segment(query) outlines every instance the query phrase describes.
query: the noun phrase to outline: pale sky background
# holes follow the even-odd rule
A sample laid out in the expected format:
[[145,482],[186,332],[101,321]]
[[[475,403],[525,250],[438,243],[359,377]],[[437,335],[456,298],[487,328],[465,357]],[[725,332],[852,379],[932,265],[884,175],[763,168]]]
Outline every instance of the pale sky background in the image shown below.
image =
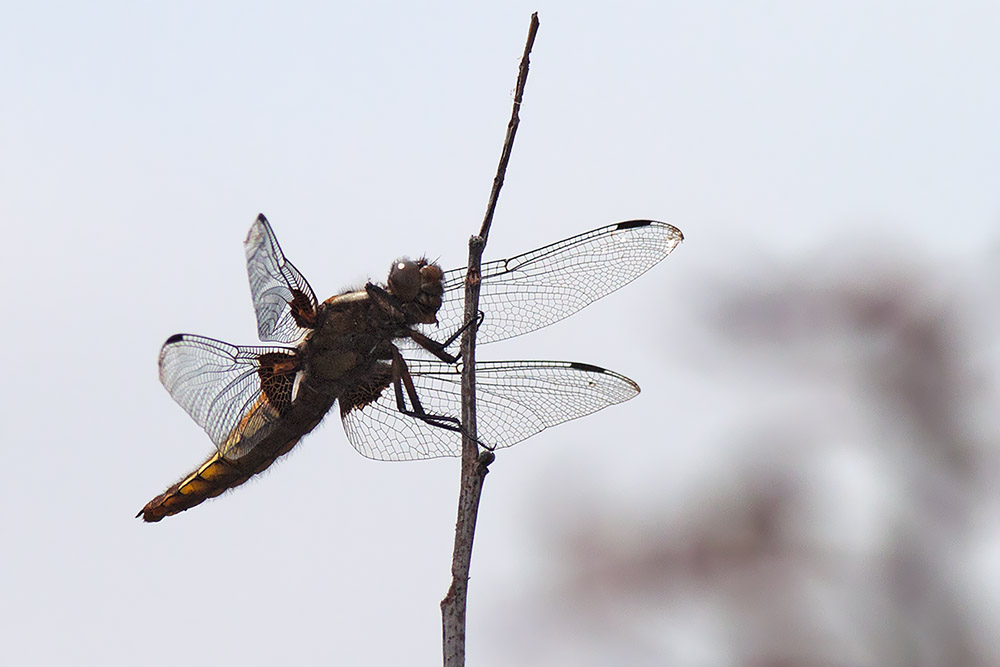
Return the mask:
[[[268,474],[230,494],[153,526],[132,518],[140,506],[204,460],[212,444],[158,383],[156,361],[161,343],[174,332],[199,333],[243,345],[256,342],[241,241],[258,212],[267,214],[286,252],[322,298],[385,273],[396,256],[429,254],[448,269],[465,264],[467,238],[480,224],[500,149],[530,12],[541,20],[515,149],[486,256],[503,257],[612,222],[642,217],[671,221],[687,236],[673,256],[626,289],[548,330],[481,349],[483,357],[584,360],[627,374],[644,388],[638,399],[542,434],[498,455],[484,492],[472,570],[468,651],[471,665],[741,665],[772,653],[729,632],[705,598],[644,590],[588,621],[567,621],[581,591],[561,535],[575,526],[608,525],[612,551],[692,521],[695,498],[775,455],[749,423],[765,414],[818,414],[829,421],[819,431],[839,448],[878,432],[836,355],[806,392],[800,376],[749,362],[733,327],[712,319],[715,305],[811,285],[821,312],[826,289],[853,275],[856,293],[892,288],[892,280],[868,282],[868,271],[907,275],[923,298],[982,318],[957,323],[977,383],[975,434],[995,464],[997,376],[996,320],[1000,208],[1000,5],[991,2],[503,3],[132,2],[7,3],[0,12],[0,214],[5,236],[4,415],[0,428],[5,474],[0,490],[0,657],[10,665],[107,665],[440,664],[440,600],[447,591],[458,486],[458,460],[390,464],[367,461],[351,448],[336,417],[329,419]],[[831,492],[805,512],[829,534],[813,546],[836,560],[846,547],[859,571],[881,557],[882,537],[908,495],[883,475],[897,466],[874,457],[819,458],[785,447],[779,457],[792,471],[813,470]],[[945,569],[980,664],[997,664],[1000,542],[996,497],[986,498]],[[934,649],[903,633],[918,648],[896,654],[850,629],[886,618],[877,602],[863,614],[829,599],[823,606],[849,641],[837,664],[934,664]],[[796,358],[808,362],[843,348],[805,346]],[[729,504],[709,502],[725,518],[743,502],[730,488]],[[635,656],[600,637],[618,627]],[[808,646],[784,664],[820,663]]]

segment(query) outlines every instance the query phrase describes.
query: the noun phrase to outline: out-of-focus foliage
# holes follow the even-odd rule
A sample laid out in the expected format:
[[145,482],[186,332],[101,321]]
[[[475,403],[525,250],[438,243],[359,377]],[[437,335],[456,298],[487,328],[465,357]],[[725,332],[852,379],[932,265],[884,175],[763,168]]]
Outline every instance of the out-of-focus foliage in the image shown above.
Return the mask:
[[[691,317],[683,328],[691,343],[672,338],[670,345],[695,348],[694,356],[709,359],[706,382],[719,388],[707,404],[675,420],[705,419],[727,424],[724,436],[709,444],[719,465],[678,508],[651,501],[637,514],[598,497],[581,500],[593,509],[568,524],[547,523],[543,528],[561,571],[527,584],[506,611],[510,629],[527,640],[505,650],[523,665],[747,665],[986,666],[1000,663],[997,556],[1000,539],[997,433],[996,303],[986,284],[995,276],[969,267],[929,267],[895,257],[851,257],[849,252],[830,262],[801,262],[771,267],[736,281],[715,276],[695,295],[696,311],[669,318]],[[705,443],[680,443],[664,433],[664,446],[681,448]]]

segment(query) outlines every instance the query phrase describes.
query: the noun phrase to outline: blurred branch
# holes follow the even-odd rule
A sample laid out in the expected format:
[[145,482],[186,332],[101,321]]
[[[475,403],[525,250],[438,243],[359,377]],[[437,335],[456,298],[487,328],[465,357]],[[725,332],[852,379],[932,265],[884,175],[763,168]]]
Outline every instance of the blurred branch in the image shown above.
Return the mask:
[[[475,529],[483,483],[494,454],[486,450],[480,455],[477,435],[475,393],[475,326],[467,328],[462,337],[461,347],[462,365],[462,430],[463,438],[460,494],[452,566],[452,581],[448,592],[441,603],[444,663],[445,667],[457,667],[465,664],[466,609],[468,580]],[[519,121],[519,112],[529,68],[529,56],[539,24],[537,13],[532,13],[528,34],[519,69],[511,117],[483,223],[479,235],[470,238],[465,300],[465,322],[475,322],[478,318],[481,275],[481,260],[510,157]]]

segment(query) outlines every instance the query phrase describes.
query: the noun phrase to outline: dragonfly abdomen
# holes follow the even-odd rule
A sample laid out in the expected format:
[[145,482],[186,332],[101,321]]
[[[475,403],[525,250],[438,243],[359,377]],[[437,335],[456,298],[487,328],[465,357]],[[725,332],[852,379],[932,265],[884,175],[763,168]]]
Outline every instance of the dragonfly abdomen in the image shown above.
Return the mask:
[[136,516],[142,517],[145,522],[156,522],[165,517],[185,511],[244,483],[252,476],[264,471],[279,458],[290,451],[298,442],[298,437],[289,441],[276,451],[263,455],[254,452],[236,461],[228,460],[217,452],[207,459],[201,466],[148,503]]

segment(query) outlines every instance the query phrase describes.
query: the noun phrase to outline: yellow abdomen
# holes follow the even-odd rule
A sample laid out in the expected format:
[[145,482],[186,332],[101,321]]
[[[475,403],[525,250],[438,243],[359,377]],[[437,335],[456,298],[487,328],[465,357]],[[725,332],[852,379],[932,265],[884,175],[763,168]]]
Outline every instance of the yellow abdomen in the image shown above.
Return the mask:
[[228,460],[217,452],[205,461],[201,466],[148,503],[136,516],[147,522],[156,522],[167,516],[182,512],[245,482],[252,476],[261,472],[267,468],[278,458],[291,450],[299,442],[297,437],[273,453],[264,454],[260,452],[255,455],[256,450],[237,460]]

